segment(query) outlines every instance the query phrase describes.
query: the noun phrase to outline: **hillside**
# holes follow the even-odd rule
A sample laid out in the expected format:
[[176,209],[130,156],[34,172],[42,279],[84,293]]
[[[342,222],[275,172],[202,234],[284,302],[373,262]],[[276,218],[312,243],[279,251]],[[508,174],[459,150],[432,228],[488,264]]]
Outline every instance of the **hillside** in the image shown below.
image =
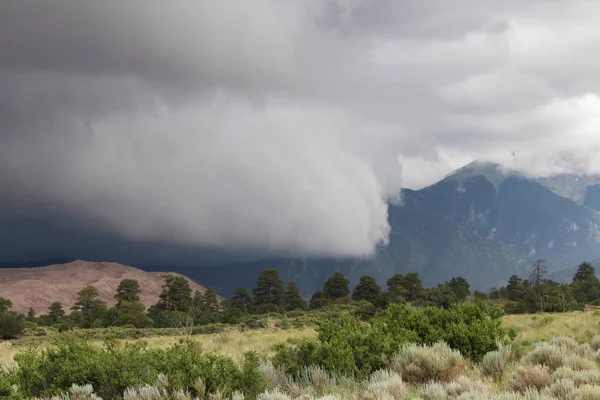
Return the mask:
[[[67,311],[76,301],[78,290],[87,285],[92,285],[98,288],[102,299],[110,305],[115,303],[113,298],[116,288],[122,279],[137,279],[141,289],[141,301],[147,307],[157,302],[161,291],[163,280],[161,272],[146,272],[136,268],[109,262],[90,262],[78,260],[70,263],[31,268],[12,268],[0,269],[0,296],[9,299],[13,302],[13,310],[24,313],[32,306],[38,314],[45,313],[52,301],[60,301]],[[205,288],[190,279],[192,292],[199,291],[204,292]]]
[[[363,274],[371,274],[382,285],[395,273],[418,272],[426,286],[434,286],[456,276],[464,276],[475,289],[485,290],[505,283],[511,274],[527,275],[529,266],[538,258],[546,258],[550,273],[574,267],[584,260],[600,259],[600,216],[592,205],[597,189],[595,178],[571,175],[540,180],[493,163],[476,161],[453,172],[437,183],[417,191],[403,190],[404,204],[388,206],[388,219],[392,229],[388,246],[379,249],[375,258],[370,260],[265,260],[249,263],[234,263],[227,266],[202,270],[203,282],[214,287],[224,295],[231,294],[236,287],[253,285],[259,270],[264,267],[274,267],[280,269],[283,280],[295,280],[306,295],[320,289],[323,282],[334,270],[341,270],[355,284]],[[188,275],[201,272],[189,270]],[[225,277],[240,277],[240,279],[229,279]]]

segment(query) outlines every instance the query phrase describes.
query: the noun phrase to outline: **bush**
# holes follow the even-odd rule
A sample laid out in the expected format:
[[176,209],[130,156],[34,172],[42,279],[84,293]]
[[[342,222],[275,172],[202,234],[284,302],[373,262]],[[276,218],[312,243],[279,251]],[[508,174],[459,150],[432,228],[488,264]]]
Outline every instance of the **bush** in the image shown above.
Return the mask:
[[481,366],[482,371],[485,375],[494,377],[495,379],[499,379],[513,362],[515,362],[516,356],[516,351],[512,346],[499,344],[498,350],[487,353],[482,359]]
[[369,379],[366,389],[362,396],[363,400],[377,400],[387,398],[394,400],[398,400],[403,398],[405,394],[405,388],[401,376],[389,370],[380,370],[373,373]]
[[553,371],[564,365],[565,359],[567,356],[568,352],[564,347],[560,347],[546,342],[539,342],[534,344],[533,350],[526,355],[523,361],[528,364],[546,366],[552,371]]
[[469,358],[479,360],[489,351],[496,350],[497,344],[508,341],[509,332],[501,326],[501,312],[497,309],[489,309],[485,305],[464,303],[454,305],[448,310],[432,307],[420,308],[404,305],[392,305],[371,319],[370,323],[365,323],[347,313],[343,313],[336,318],[323,320],[317,326],[318,336],[316,341],[301,341],[291,345],[281,345],[276,348],[276,355],[273,360],[275,365],[284,368],[288,374],[298,373],[301,368],[313,364],[323,366],[326,370],[365,379],[373,372],[384,367],[383,357],[392,357],[400,347],[408,343],[431,345],[439,341],[443,341]]
[[[255,361],[251,359],[252,367],[241,371],[232,359],[202,353],[193,342],[183,341],[167,349],[146,349],[143,343],[127,344],[121,350],[109,343],[104,348],[92,345],[85,341],[72,338],[65,338],[54,347],[41,350],[28,350],[13,357],[19,366],[12,373],[11,378],[19,387],[24,396],[34,397],[43,394],[58,394],[74,385],[92,384],[99,396],[105,399],[119,398],[126,388],[141,384],[153,384],[158,374],[167,375],[172,386],[196,393],[195,384],[199,377],[203,381],[208,393],[222,392],[229,395],[235,390],[256,391],[256,381],[253,377]],[[244,384],[250,385],[247,389]]]
[[399,373],[406,382],[419,384],[430,382],[441,382],[446,383],[455,379],[463,373],[466,368],[466,364],[459,351],[450,349],[447,344],[439,342],[430,347],[419,345],[409,345],[402,347],[398,353],[392,359],[390,365],[391,369]]
[[20,336],[23,332],[25,328],[25,324],[22,317],[16,313],[12,312],[5,312],[0,314],[0,338],[4,340],[14,339]]
[[538,365],[519,366],[513,373],[508,383],[509,389],[523,393],[530,389],[539,390],[547,386],[550,382],[550,374],[547,368],[549,367]]
[[572,380],[568,379],[561,379],[551,385],[548,391],[554,398],[562,400],[569,400],[573,398],[576,388],[575,384]]

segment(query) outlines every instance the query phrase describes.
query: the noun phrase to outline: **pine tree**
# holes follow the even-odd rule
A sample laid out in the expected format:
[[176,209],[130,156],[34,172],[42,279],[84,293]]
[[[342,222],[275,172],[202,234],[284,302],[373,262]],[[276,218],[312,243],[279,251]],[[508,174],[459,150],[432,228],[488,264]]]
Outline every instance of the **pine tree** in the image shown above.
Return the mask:
[[362,300],[366,300],[370,302],[374,305],[378,306],[382,305],[383,300],[381,287],[377,284],[373,277],[367,275],[363,275],[360,279],[359,283],[354,289],[352,295],[352,299],[356,301]]
[[471,294],[470,290],[470,286],[468,282],[462,277],[453,277],[447,284],[452,291],[455,295],[457,301],[463,301]]
[[117,302],[117,307],[119,307],[123,302],[136,303],[140,301],[140,296],[139,296],[141,292],[138,280],[133,279],[123,279],[119,284],[117,288],[116,293],[114,297]]
[[94,322],[103,318],[107,310],[106,303],[99,298],[99,293],[96,287],[89,285],[79,290],[77,302],[70,309],[77,311],[81,311],[82,319],[80,322],[82,327],[87,328],[91,327]]
[[238,288],[234,293],[231,299],[231,304],[241,312],[243,313],[250,312],[253,306],[253,301],[251,296],[246,288]]
[[346,297],[350,294],[349,285],[350,282],[348,280],[341,272],[334,272],[332,276],[326,280],[323,287],[323,291],[326,297],[330,299],[336,299]]
[[253,290],[254,302],[257,307],[263,306],[269,304],[276,305],[274,306],[282,307],[284,290],[282,281],[279,277],[279,272],[275,269],[266,269],[261,272],[257,281],[256,286]]
[[27,321],[31,322],[35,322],[35,318],[36,314],[35,310],[31,307],[30,307],[27,314],[26,319]]
[[65,312],[61,303],[57,301],[53,301],[55,302],[52,302],[48,309],[48,320],[49,324],[54,324],[58,323],[61,318],[65,315]]
[[302,297],[300,293],[299,289],[295,282],[290,281],[285,291],[284,298],[284,303],[285,309],[289,311],[297,309],[306,309],[307,305],[305,301]]
[[573,286],[575,298],[578,302],[584,304],[593,302],[600,298],[600,282],[596,276],[594,267],[589,262],[582,262],[573,277]]
[[168,274],[163,276],[164,282],[158,305],[159,308],[166,311],[187,311],[192,303],[191,290],[188,280],[185,277]]

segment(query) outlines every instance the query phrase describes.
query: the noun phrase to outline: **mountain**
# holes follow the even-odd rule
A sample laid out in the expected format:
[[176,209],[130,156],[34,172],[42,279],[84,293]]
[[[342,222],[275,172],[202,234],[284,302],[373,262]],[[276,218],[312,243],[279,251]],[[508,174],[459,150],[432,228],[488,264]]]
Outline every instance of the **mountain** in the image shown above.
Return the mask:
[[568,198],[580,204],[583,204],[595,210],[600,211],[600,174],[587,175],[569,174],[560,174],[552,176],[538,179],[538,182],[551,190],[555,193],[563,197]]
[[[394,273],[418,272],[426,285],[432,286],[456,276],[466,277],[474,289],[485,289],[505,283],[509,276],[515,273],[525,276],[531,263],[538,258],[546,259],[551,273],[578,265],[582,260],[600,259],[600,187],[594,177],[559,176],[552,178],[536,179],[494,163],[476,161],[452,173],[439,182],[420,190],[403,190],[403,205],[389,205],[388,214],[391,231],[389,245],[377,251],[376,256],[370,260],[351,259],[339,260],[298,260],[274,259],[236,263],[202,270],[203,281],[226,295],[241,286],[252,287],[261,269],[271,267],[278,268],[284,281],[295,280],[305,295],[320,289],[324,280],[334,271],[342,271],[355,284],[363,273],[373,275],[381,285]],[[201,272],[187,271],[191,276]]]
[[[101,299],[111,305],[115,303],[113,297],[120,281],[124,279],[137,279],[141,289],[140,299],[147,308],[158,301],[163,282],[162,273],[158,272],[146,272],[140,269],[115,263],[101,262],[90,262],[78,260],[70,263],[31,268],[10,268],[0,269],[0,296],[9,299],[13,302],[13,310],[19,312],[26,313],[29,307],[33,307],[37,313],[45,313],[52,301],[60,301],[66,311],[76,302],[77,294],[81,288],[87,285],[93,285],[99,290]],[[205,288],[188,278],[193,292],[197,290],[204,292]]]

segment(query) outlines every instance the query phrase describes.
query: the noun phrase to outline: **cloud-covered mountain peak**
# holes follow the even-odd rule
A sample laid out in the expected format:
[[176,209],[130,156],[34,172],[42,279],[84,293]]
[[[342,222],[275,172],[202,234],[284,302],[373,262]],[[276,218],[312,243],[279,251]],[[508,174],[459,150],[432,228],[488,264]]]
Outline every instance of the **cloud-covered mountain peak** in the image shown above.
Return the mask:
[[483,160],[476,160],[454,171],[446,176],[443,180],[448,180],[450,179],[459,181],[461,184],[476,177],[484,177],[492,183],[496,189],[507,177],[514,176],[525,176],[520,172],[500,164]]

